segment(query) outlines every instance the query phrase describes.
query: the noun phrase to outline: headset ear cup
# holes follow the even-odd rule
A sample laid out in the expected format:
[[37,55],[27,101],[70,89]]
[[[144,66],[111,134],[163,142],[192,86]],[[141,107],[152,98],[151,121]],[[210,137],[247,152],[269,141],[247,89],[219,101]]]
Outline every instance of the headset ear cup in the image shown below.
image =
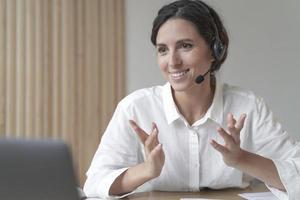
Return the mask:
[[218,62],[222,60],[225,54],[226,50],[225,46],[223,44],[219,38],[216,38],[214,41],[212,46],[213,54],[214,59]]

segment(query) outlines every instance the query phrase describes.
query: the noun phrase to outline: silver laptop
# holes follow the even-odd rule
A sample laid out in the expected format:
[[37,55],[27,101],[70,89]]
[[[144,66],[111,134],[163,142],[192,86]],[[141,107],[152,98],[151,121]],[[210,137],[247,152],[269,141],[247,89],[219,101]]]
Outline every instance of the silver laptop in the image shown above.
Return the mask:
[[67,145],[60,141],[38,140],[0,139],[0,199],[7,200],[79,200],[80,198],[76,186],[76,181],[72,164],[72,160]]

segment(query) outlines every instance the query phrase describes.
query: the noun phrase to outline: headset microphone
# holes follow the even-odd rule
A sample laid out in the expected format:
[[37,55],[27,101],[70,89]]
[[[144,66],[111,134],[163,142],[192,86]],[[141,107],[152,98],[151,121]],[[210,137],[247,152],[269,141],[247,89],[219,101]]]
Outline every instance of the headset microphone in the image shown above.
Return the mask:
[[211,68],[209,68],[209,70],[202,75],[197,76],[197,78],[195,80],[196,83],[199,84],[203,82],[205,77],[211,70]]

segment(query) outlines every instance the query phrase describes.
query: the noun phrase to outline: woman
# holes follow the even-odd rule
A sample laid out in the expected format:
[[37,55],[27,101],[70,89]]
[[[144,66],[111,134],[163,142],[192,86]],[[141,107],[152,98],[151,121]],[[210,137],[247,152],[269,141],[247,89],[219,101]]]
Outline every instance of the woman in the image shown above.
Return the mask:
[[137,91],[127,96],[119,103],[113,116],[104,134],[87,175],[88,176],[84,189],[87,195],[104,197],[127,194],[134,191],[160,190],[167,191],[197,191],[203,187],[207,187],[216,189],[230,187],[247,187],[254,178],[259,179],[265,183],[275,195],[282,199],[295,199],[300,196],[300,190],[297,186],[300,182],[300,151],[299,144],[291,140],[275,119],[263,100],[251,92],[222,83],[217,72],[226,58],[229,41],[226,31],[217,13],[209,6],[198,0],[179,0],[161,8],[153,24],[151,40],[156,47],[158,64],[163,75],[167,82],[164,86],[158,86]]

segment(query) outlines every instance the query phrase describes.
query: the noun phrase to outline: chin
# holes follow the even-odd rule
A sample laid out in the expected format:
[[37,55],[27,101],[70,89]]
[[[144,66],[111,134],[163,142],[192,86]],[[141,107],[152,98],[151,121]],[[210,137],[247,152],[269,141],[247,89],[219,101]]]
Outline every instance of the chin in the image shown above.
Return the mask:
[[191,84],[189,83],[175,83],[171,81],[170,83],[174,91],[178,92],[182,92],[187,90],[187,89],[191,88]]

